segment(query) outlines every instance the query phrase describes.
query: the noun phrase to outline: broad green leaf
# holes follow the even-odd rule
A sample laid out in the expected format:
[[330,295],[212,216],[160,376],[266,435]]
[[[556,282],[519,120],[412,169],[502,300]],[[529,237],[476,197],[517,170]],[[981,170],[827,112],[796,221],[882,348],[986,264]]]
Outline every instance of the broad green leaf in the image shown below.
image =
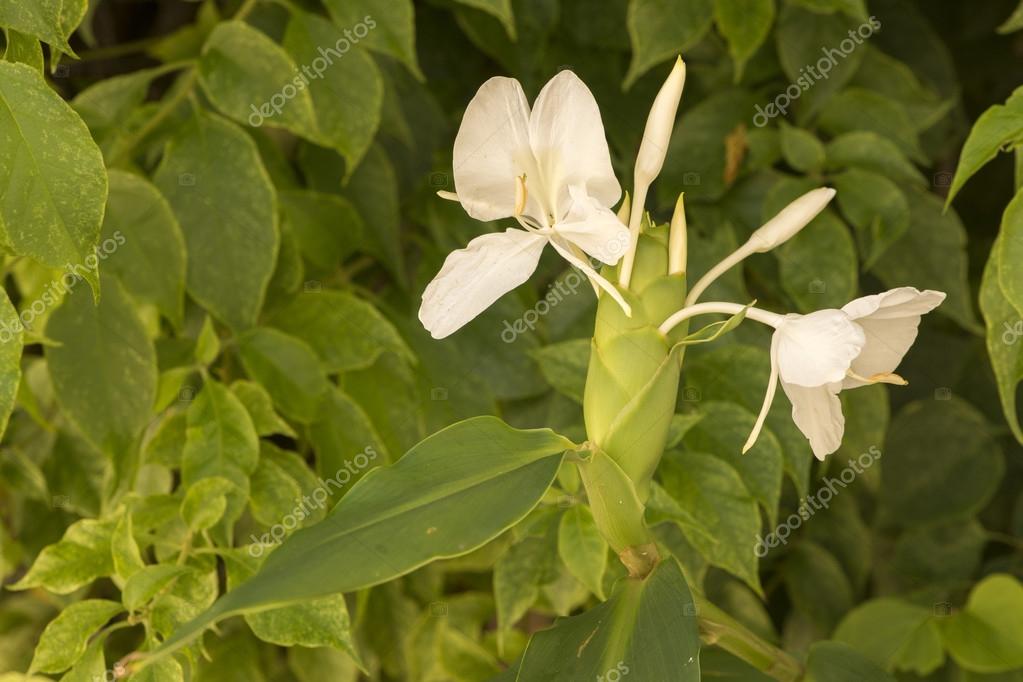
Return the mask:
[[678,564],[672,558],[661,562],[646,579],[625,578],[620,581],[609,599],[580,615],[558,621],[553,627],[534,633],[519,665],[518,676],[508,678],[525,682],[569,682],[598,679],[671,680],[675,682],[695,682],[700,679],[699,642],[696,606]]
[[[424,436],[422,397],[415,376],[404,359],[392,353],[387,353],[380,356],[372,367],[343,374],[342,388],[369,419],[387,452],[394,456],[407,450]],[[445,389],[431,389],[431,398],[443,400]]]
[[889,672],[896,670],[916,673],[921,676],[926,676],[942,665],[945,659],[940,632],[935,621],[932,610],[893,598],[881,598],[865,602],[847,614],[834,632],[834,639],[849,645]]
[[36,672],[58,673],[69,668],[85,653],[89,638],[102,626],[114,616],[124,610],[120,603],[98,599],[90,599],[70,604],[48,625],[41,635],[29,670],[30,674]]
[[1022,2],[1009,17],[998,27],[997,32],[1000,33],[1009,33],[1023,29],[1023,2]]
[[184,673],[179,663],[174,658],[167,658],[158,661],[138,672],[126,678],[126,682],[184,682]]
[[326,375],[313,349],[301,339],[269,327],[258,327],[247,332],[238,338],[239,355],[246,372],[266,389],[282,413],[302,423],[308,423],[315,418],[320,401],[328,387]]
[[365,225],[369,226],[365,232],[366,238],[365,242],[369,251],[380,258],[382,262],[400,282],[404,282],[403,257],[401,249],[398,180],[393,166],[387,155],[377,143],[371,147],[351,174],[345,189],[345,195],[357,209]]
[[22,63],[42,72],[44,67],[44,61],[41,44],[36,38],[8,28],[5,32],[6,40],[6,49],[3,57],[8,61]]
[[881,174],[898,183],[907,183],[919,187],[923,186],[927,183],[922,174],[905,155],[895,143],[876,133],[868,131],[853,131],[838,136],[828,142],[825,149],[826,155],[826,170],[836,170],[846,168],[857,168]]
[[773,23],[775,11],[774,0],[714,0],[714,16],[719,29],[728,41],[730,54],[735,65],[735,81],[740,81],[747,60],[753,55],[769,35]]
[[150,622],[154,630],[165,638],[180,625],[195,617],[209,607],[216,599],[219,589],[219,582],[215,562],[207,555],[201,562],[196,559],[188,565],[181,567],[171,566],[171,568],[185,569],[169,584],[168,590],[159,592],[149,605]]
[[210,317],[205,317],[197,339],[194,354],[195,359],[200,365],[207,366],[212,364],[220,352],[221,344],[214,325]]
[[126,583],[122,592],[122,599],[125,606],[129,611],[136,611],[140,609],[179,577],[188,571],[186,567],[170,564],[149,565],[135,573]]
[[5,291],[0,294],[0,437],[4,433],[11,413],[15,405],[21,380],[21,360],[24,332],[24,327]]
[[1001,265],[1002,252],[1000,245],[1002,237],[998,237],[993,246],[985,268],[980,288],[979,305],[986,324],[986,345],[993,369],[1005,418],[1017,440],[1023,443],[1023,428],[1020,424],[1016,398],[1017,387],[1023,379],[1023,313],[1011,304],[1002,287],[999,277],[1000,271],[1005,270]]
[[181,505],[181,516],[191,532],[196,533],[212,527],[220,520],[227,508],[227,495],[235,491],[235,484],[225,478],[218,476],[212,476],[197,481],[188,487]]
[[799,310],[805,312],[827,308],[839,308],[854,297],[858,289],[858,269],[856,249],[848,229],[831,211],[825,210],[813,220],[809,226],[776,250],[779,261],[779,273],[783,290],[795,301]]
[[243,404],[251,417],[255,430],[259,436],[278,434],[296,438],[297,436],[289,424],[277,414],[274,408],[271,396],[263,386],[255,382],[246,380],[237,380],[231,384],[230,389]]
[[[820,633],[829,633],[854,604],[854,596],[852,587],[840,564],[832,554],[813,542],[801,540],[789,549],[786,555],[783,573],[786,588],[795,608],[810,619],[819,629]],[[789,519],[796,517],[796,521],[784,520],[785,528],[798,527],[799,515],[793,514]],[[779,538],[781,533],[775,532]]]
[[93,682],[104,679],[108,670],[104,654],[105,637],[96,637],[87,647],[85,652],[77,662],[65,675],[60,678],[61,682]]
[[[331,387],[321,405],[317,417],[309,427],[309,440],[316,454],[317,468],[320,475],[329,478],[339,477],[345,479],[344,489],[367,470],[370,464],[379,465],[387,463],[390,459],[388,451],[376,429],[361,407],[340,389]],[[362,455],[367,461],[354,462],[356,455]]]
[[217,25],[205,42],[199,64],[199,82],[216,107],[236,121],[258,127],[265,124],[282,127],[308,139],[316,139],[318,131],[312,101],[306,80],[301,74],[297,65],[285,51],[266,35],[241,21],[227,21]]
[[47,336],[60,344],[46,347],[46,358],[58,401],[65,412],[92,443],[106,453],[118,456],[127,455],[149,421],[157,387],[156,353],[130,298],[116,278],[103,277],[103,296],[97,305],[88,291],[80,287],[76,288],[53,314],[47,325]]
[[462,4],[470,7],[474,7],[488,13],[497,18],[505,28],[509,37],[513,40],[517,38],[516,31],[515,20],[512,7],[512,0],[456,0]]
[[182,228],[187,248],[187,288],[191,296],[232,329],[239,330],[253,326],[262,305],[265,292],[274,268],[278,246],[275,193],[252,140],[234,125],[218,117],[204,113],[192,121],[171,140],[154,180],[170,204]]
[[258,437],[245,407],[237,397],[219,382],[209,379],[187,410],[186,442],[182,456],[181,473],[184,485],[190,486],[207,477],[222,477],[235,484],[236,489],[228,495],[227,521],[234,521],[242,511],[249,489],[249,476],[257,465],[259,452]]
[[327,272],[334,272],[341,261],[351,255],[362,242],[364,229],[361,218],[349,201],[340,196],[305,190],[289,190],[279,192],[280,205],[297,243],[301,254],[310,263]]
[[114,571],[119,579],[127,579],[145,566],[138,544],[134,536],[131,510],[127,510],[118,520],[111,535],[111,549]]
[[[102,156],[83,121],[46,83],[39,72],[26,65],[0,62],[0,130],[0,176],[9,180],[0,212],[0,241],[6,242],[15,253],[26,255],[55,269],[70,265],[98,291],[97,257],[94,252],[100,233],[107,193],[107,176]],[[0,0],[0,24],[4,24],[3,13],[16,6],[29,7],[20,0]],[[42,0],[51,4],[60,0]]]
[[822,130],[834,136],[858,130],[865,130],[879,134],[894,143],[913,161],[925,163],[927,158],[920,146],[915,126],[901,103],[877,92],[858,87],[849,87],[828,100],[820,112],[819,123]]
[[101,521],[90,519],[82,519],[69,526],[61,540],[44,548],[33,562],[26,575],[8,589],[19,590],[41,587],[58,594],[68,594],[102,576],[110,575],[113,571],[111,551],[111,537],[114,525],[114,520]]
[[998,282],[1005,296],[1017,311],[1023,311],[1023,269],[1019,265],[1023,256],[1023,188],[1021,188],[1006,208],[1003,214],[998,240]]
[[556,390],[581,404],[583,400],[587,369],[589,361],[591,341],[587,339],[576,339],[546,346],[535,350],[531,353],[548,383]]
[[812,132],[789,125],[782,121],[780,125],[781,132],[780,137],[781,151],[787,163],[795,169],[804,173],[819,170],[825,160],[825,152],[822,144]]
[[[510,38],[507,27],[492,15],[457,7],[455,14],[458,25],[478,49],[492,58],[510,73],[530,74],[541,68],[542,60],[548,44],[558,27],[559,7],[557,3],[516,0],[515,39]],[[527,91],[533,88],[527,85]]]
[[688,540],[709,562],[726,570],[740,578],[757,592],[762,592],[757,571],[757,557],[754,550],[761,524],[756,501],[747,490],[739,475],[728,461],[710,455],[692,452],[678,453],[667,454],[659,470],[662,484],[669,494],[705,528],[714,530],[714,537],[709,539],[682,526]]
[[800,5],[815,12],[822,13],[830,13],[838,11],[844,12],[850,17],[864,21],[868,20],[868,14],[866,9],[865,0],[793,0],[793,3]]
[[898,538],[892,558],[892,572],[902,585],[913,588],[935,585],[954,585],[969,582],[981,564],[982,554],[989,539],[986,531],[974,518],[969,520],[932,524],[908,529]]
[[105,141],[123,133],[124,122],[144,101],[151,83],[162,71],[158,69],[147,69],[133,72],[101,80],[79,92],[72,101],[72,105],[92,132],[94,137],[107,152]]
[[850,84],[870,89],[898,101],[905,109],[917,132],[923,132],[932,127],[946,116],[956,103],[955,97],[948,97],[944,99],[931,87],[923,84],[909,65],[902,61],[871,45],[865,45],[860,48],[864,56],[862,64]]
[[76,56],[67,41],[76,24],[67,27],[63,14],[64,5],[67,4],[69,8],[83,3],[77,0],[66,2],[63,0],[34,0],[27,2],[20,0],[0,0],[0,27],[9,27],[25,34],[33,36],[66,54]]
[[946,200],[946,207],[952,201],[966,181],[994,157],[1001,149],[1008,150],[1023,144],[1023,88],[1017,88],[1003,105],[993,105],[977,118],[965,142]]
[[385,4],[378,3],[373,0],[324,0],[333,22],[342,30],[346,30],[351,34],[346,41],[348,45],[362,44],[372,50],[399,60],[420,80],[425,80],[418,63],[415,45],[415,20],[412,0],[392,0]]
[[251,491],[249,503],[254,519],[266,526],[279,525],[287,530],[296,527],[306,516],[306,510],[312,505],[302,499],[302,490],[298,483],[283,468],[273,461],[261,457],[257,466],[250,479]]
[[898,241],[910,226],[910,208],[905,196],[896,183],[881,175],[868,171],[853,168],[836,175],[833,180],[838,191],[838,204],[844,214],[857,230],[861,250],[864,255],[864,269],[870,269],[892,244]]
[[311,649],[303,647],[292,647],[287,650],[288,667],[299,682],[320,682],[325,676],[335,682],[357,682],[360,672],[351,657],[336,649],[325,647]]
[[499,651],[503,649],[505,635],[517,622],[523,618],[540,596],[542,586],[556,579],[557,546],[556,526],[548,522],[545,532],[531,533],[513,544],[500,556],[495,564],[493,574],[494,598],[496,603]]
[[686,51],[699,42],[711,25],[714,12],[714,0],[630,0],[626,24],[632,47],[632,59],[623,86],[627,90],[641,76],[657,64]]
[[413,360],[411,352],[391,323],[370,304],[349,293],[331,290],[305,291],[290,300],[287,304],[271,313],[269,324],[307,342],[316,352],[328,372],[343,372],[369,367],[383,353],[389,351]]
[[169,411],[162,418],[154,430],[148,433],[142,447],[142,463],[163,465],[169,468],[179,468],[181,464],[181,458],[186,438],[186,413],[182,411]]
[[225,595],[214,607],[184,627],[162,645],[163,650],[173,650],[196,636],[206,627],[228,615],[363,588],[385,582],[436,559],[461,555],[476,549],[519,521],[538,503],[554,479],[564,451],[574,445],[550,430],[517,431],[494,417],[480,417],[458,423],[425,439],[392,466],[379,468],[359,482],[335,506],[325,521],[295,533],[271,554],[257,575]]
[[979,330],[967,278],[968,265],[965,251],[966,231],[954,211],[943,212],[941,199],[935,195],[907,187],[906,196],[910,205],[910,224],[906,233],[886,251],[873,267],[873,271],[887,287],[912,286],[922,289],[934,289],[946,292],[949,298],[936,310],[949,317],[970,331]]
[[603,580],[607,565],[608,546],[595,524],[592,513],[587,506],[577,505],[568,509],[561,518],[558,530],[558,553],[570,573],[600,599],[604,599]]
[[[327,20],[305,12],[293,12],[284,36],[283,45],[296,64],[301,64],[309,79],[308,88],[316,125],[314,134],[304,136],[318,143],[336,149],[345,159],[349,177],[370,147],[380,122],[383,97],[383,81],[376,64],[363,48],[352,49],[350,40],[336,27]],[[374,17],[381,12],[374,8]]]
[[964,669],[985,673],[997,673],[1023,667],[1023,586],[1016,577],[1006,574],[994,574],[987,577],[975,586],[971,592],[965,608],[940,623],[945,645],[953,659]]
[[901,410],[891,424],[883,451],[881,500],[892,520],[903,525],[912,525],[967,518],[983,508],[995,492],[1003,474],[1004,464],[1001,450],[990,434],[990,427],[982,414],[965,402],[955,399],[911,403]]
[[810,648],[806,666],[805,682],[895,682],[895,679],[845,644],[837,642],[821,641],[813,644]]
[[184,294],[186,269],[184,240],[180,228],[168,203],[155,187],[142,177],[117,170],[111,170],[109,174],[110,185],[102,234],[102,251],[110,255],[103,262],[106,271],[117,275],[130,293],[140,301],[152,303],[176,326],[180,326],[184,313]]

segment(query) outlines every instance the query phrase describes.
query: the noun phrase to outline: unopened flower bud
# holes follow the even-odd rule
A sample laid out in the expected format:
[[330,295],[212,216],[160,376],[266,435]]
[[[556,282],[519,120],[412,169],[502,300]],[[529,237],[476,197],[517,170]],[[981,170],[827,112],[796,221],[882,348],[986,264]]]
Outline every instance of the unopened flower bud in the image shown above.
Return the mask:
[[815,218],[837,193],[833,188],[819,188],[806,193],[789,204],[770,220],[753,233],[747,243],[753,252],[766,252],[782,244],[794,236]]
[[673,128],[685,80],[687,70],[680,56],[676,62],[672,71],[658,93],[649,113],[635,168],[635,181],[637,185],[648,185],[657,177],[663,165]]

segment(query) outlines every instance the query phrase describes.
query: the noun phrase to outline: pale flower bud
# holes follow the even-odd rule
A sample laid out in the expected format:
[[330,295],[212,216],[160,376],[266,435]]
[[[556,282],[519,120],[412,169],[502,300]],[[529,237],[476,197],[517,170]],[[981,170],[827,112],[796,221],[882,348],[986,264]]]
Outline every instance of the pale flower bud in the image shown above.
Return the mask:
[[753,233],[747,243],[753,252],[766,252],[782,244],[794,236],[815,218],[826,206],[837,192],[831,188],[819,188],[806,193],[789,204],[770,220]]
[[658,93],[650,110],[637,158],[635,170],[635,181],[637,185],[648,185],[657,177],[663,165],[673,128],[686,76],[686,67],[680,56],[676,62],[672,71]]

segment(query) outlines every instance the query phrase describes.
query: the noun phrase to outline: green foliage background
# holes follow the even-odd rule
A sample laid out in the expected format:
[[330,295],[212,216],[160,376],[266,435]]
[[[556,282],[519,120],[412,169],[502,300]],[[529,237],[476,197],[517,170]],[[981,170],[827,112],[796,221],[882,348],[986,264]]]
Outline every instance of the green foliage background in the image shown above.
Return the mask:
[[[780,395],[755,449],[739,457],[769,375],[768,333],[746,323],[714,343],[688,349],[674,430],[646,519],[682,566],[686,582],[764,640],[807,664],[807,680],[1023,681],[1023,439],[1015,397],[1023,371],[1023,109],[1023,10],[1016,3],[889,0],[374,0],[214,1],[0,0],[0,224],[5,296],[0,296],[0,512],[0,680],[109,678],[119,657],[153,646],[255,572],[265,555],[246,549],[260,538],[318,522],[368,470],[394,462],[425,437],[461,419],[494,414],[516,428],[549,428],[583,442],[581,399],[596,302],[585,281],[538,316],[538,303],[571,280],[563,260],[546,256],[537,275],[449,339],[433,341],[416,320],[420,294],[447,254],[487,230],[434,193],[453,189],[450,148],[464,107],[483,80],[501,74],[517,77],[531,98],[556,71],[570,67],[588,84],[600,105],[617,173],[627,188],[649,105],[678,52],[689,72],[679,118],[650,211],[662,222],[685,190],[691,273],[702,274],[795,196],[815,186],[836,186],[837,200],[794,240],[718,280],[707,296],[794,313],[839,306],[858,295],[906,285],[947,291],[900,370],[909,387],[874,386],[842,394],[847,433],[840,452],[817,464]],[[422,562],[392,566],[373,553],[300,556],[351,590],[225,621],[196,649],[133,674],[131,680],[489,680],[517,662],[531,634],[568,614],[608,612],[629,597],[611,590],[624,571],[597,532],[572,467],[557,467],[564,440],[520,442],[518,433],[486,420],[450,471],[492,478],[494,503],[468,512],[434,503],[444,480],[408,466],[432,485],[400,493],[420,514],[498,537],[470,554],[434,562],[386,583]],[[871,16],[882,26],[780,116],[759,127],[753,116]],[[819,493],[862,453],[882,456],[810,517],[790,522],[805,495]],[[269,117],[263,107],[344,35],[352,47]],[[698,654],[704,678],[772,679],[707,642]],[[788,519],[795,531],[761,560],[749,545]],[[636,632],[695,652],[695,632],[679,627]],[[500,475],[477,467],[489,451],[521,453]],[[377,527],[385,542],[416,548],[404,524]],[[331,477],[340,483],[322,505],[295,506]],[[445,440],[417,447],[418,456],[451,460]],[[567,679],[532,661],[518,679]],[[551,657],[572,655],[557,639],[535,639]],[[509,342],[507,330],[520,319],[532,322]],[[662,574],[664,595],[681,589]]]

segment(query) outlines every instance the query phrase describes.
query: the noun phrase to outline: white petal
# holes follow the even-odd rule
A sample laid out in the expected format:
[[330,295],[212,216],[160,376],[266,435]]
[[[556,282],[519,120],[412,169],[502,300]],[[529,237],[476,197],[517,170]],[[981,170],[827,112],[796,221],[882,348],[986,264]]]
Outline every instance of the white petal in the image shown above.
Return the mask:
[[814,311],[807,315],[787,315],[775,331],[779,336],[779,370],[782,381],[803,386],[812,387],[842,381],[855,358],[859,355],[865,342],[864,331],[842,311],[833,309]]
[[555,226],[556,233],[579,247],[590,256],[610,265],[616,264],[624,254],[630,243],[629,230],[610,209],[604,207],[595,199],[587,195],[581,187],[574,186],[569,189],[572,200],[570,209],[564,221]]
[[556,220],[562,218],[569,207],[568,186],[580,185],[604,207],[614,206],[621,195],[621,190],[612,168],[609,150],[597,103],[587,86],[571,71],[562,71],[547,83],[538,96],[529,121],[530,142],[539,167],[541,182],[547,194],[546,206],[555,213]]
[[823,461],[827,455],[833,453],[840,446],[844,430],[844,417],[841,410],[841,403],[837,395],[840,385],[836,383],[814,387],[804,387],[782,381],[782,387],[792,404],[792,418],[799,429],[808,439],[815,457]]
[[502,233],[485,234],[472,240],[467,247],[450,253],[438,274],[425,289],[418,318],[435,339],[447,337],[473,319],[504,294],[525,282],[534,271],[547,240],[544,236],[516,229],[509,229]]
[[580,258],[571,252],[570,245],[561,241],[561,239],[555,236],[551,240],[551,245],[568,261],[577,268],[581,270],[589,277],[590,281],[611,295],[629,317],[631,317],[631,307],[625,300],[618,289],[593,269],[584,258]]
[[512,216],[514,212],[516,187],[515,176],[535,174],[536,170],[529,142],[529,107],[519,81],[510,78],[494,77],[485,82],[468,104],[455,140],[453,154],[453,173],[458,198],[469,215],[479,220],[488,221]]
[[[854,373],[865,378],[894,372],[915,340],[922,315],[937,307],[945,298],[945,293],[930,290],[921,292],[911,287],[904,287],[879,294],[854,300],[842,308],[865,330],[866,342],[859,356],[853,361],[851,368]],[[853,388],[866,385],[864,381],[849,377],[843,383],[843,388]]]

